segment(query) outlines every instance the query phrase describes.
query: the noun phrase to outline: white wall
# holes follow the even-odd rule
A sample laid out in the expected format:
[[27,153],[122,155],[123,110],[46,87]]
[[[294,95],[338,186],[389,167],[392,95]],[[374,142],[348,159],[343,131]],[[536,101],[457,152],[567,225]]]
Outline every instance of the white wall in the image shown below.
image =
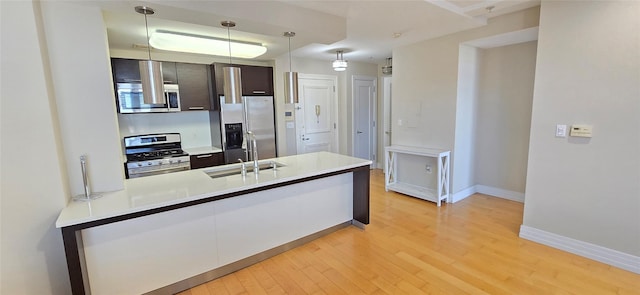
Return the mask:
[[71,193],[75,195],[84,193],[79,157],[87,154],[89,178],[93,191],[112,191],[122,189],[124,176],[122,167],[120,141],[118,131],[106,35],[106,29],[102,19],[102,14],[99,8],[64,2],[42,1],[42,16],[51,68],[52,79],[57,108],[67,170]]
[[[184,111],[186,112],[164,113],[132,114],[118,114],[118,119],[121,137],[144,134],[163,133],[180,133],[183,148],[192,148],[212,146],[212,142],[209,115],[209,111]],[[220,146],[221,142],[216,142],[214,146]]]
[[[640,257],[640,142],[640,2],[630,1],[543,1],[541,11],[527,177],[527,183],[523,225]],[[593,124],[592,139],[568,138],[555,138],[555,124],[573,124],[578,123]]]
[[31,1],[0,1],[1,50],[0,125],[1,142],[0,165],[0,220],[1,231],[0,294],[70,294],[66,264],[61,232],[53,226],[60,211],[65,205],[69,195],[62,153],[57,132],[57,123],[46,56],[41,24],[37,23],[39,18],[39,11]]
[[[291,70],[300,74],[311,74],[337,76],[338,82],[336,93],[338,100],[338,110],[339,154],[351,155],[352,125],[351,120],[352,116],[351,111],[351,85],[350,77],[353,75],[363,75],[377,77],[377,64],[349,62],[348,71],[340,72],[333,71],[331,61],[292,57]],[[274,86],[276,106],[276,121],[278,154],[283,156],[295,154],[295,151],[288,151],[287,146],[294,147],[291,143],[292,138],[286,138],[287,130],[284,123],[285,121],[284,112],[292,110],[292,106],[284,104],[284,72],[289,72],[289,60],[288,53],[277,58],[275,62],[274,75],[275,84]]]
[[456,110],[455,139],[453,152],[456,156],[456,161],[453,161],[452,165],[456,175],[456,191],[476,185],[475,172],[475,151],[476,131],[475,126],[477,118],[479,68],[480,50],[474,46],[461,45],[459,48],[459,53]]
[[[393,55],[393,90],[392,115],[393,119],[392,130],[392,140],[395,144],[449,149],[453,151],[455,142],[456,109],[459,47],[460,43],[471,40],[537,26],[539,14],[538,8],[533,8],[522,11],[492,18],[486,26],[426,41],[395,49]],[[453,194],[465,188],[457,178],[457,174],[453,168],[451,185]],[[454,168],[457,155],[452,154]],[[402,125],[398,125],[398,120],[402,120]]]
[[526,175],[532,105],[537,42],[533,41],[524,43],[481,50],[479,74],[477,113],[475,119],[475,183],[482,185],[524,194]]

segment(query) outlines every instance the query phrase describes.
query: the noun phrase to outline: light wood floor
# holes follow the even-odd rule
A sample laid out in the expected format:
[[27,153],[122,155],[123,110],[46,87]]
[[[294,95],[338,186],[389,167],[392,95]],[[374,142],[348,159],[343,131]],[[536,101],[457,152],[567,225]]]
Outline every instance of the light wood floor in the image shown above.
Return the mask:
[[181,293],[182,295],[257,294],[640,294],[640,276],[620,269],[519,238],[518,233],[522,218],[524,204],[478,194],[454,204],[448,204],[438,208],[435,204],[384,190],[384,177],[381,170],[373,170],[371,182],[371,223],[364,231],[351,226],[247,268]]

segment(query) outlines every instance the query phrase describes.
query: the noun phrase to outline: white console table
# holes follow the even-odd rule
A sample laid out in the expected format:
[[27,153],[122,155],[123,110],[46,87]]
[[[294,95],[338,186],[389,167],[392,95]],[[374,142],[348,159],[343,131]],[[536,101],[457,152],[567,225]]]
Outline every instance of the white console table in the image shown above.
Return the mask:
[[[441,206],[441,201],[445,200],[451,202],[449,189],[450,151],[438,149],[414,147],[393,145],[385,148],[385,163],[386,167],[385,184],[386,191],[394,191],[429,201],[436,202],[437,206]],[[428,157],[437,158],[437,188],[430,188],[426,186],[417,185],[404,182],[398,176],[398,163],[397,158],[398,154],[407,154]]]

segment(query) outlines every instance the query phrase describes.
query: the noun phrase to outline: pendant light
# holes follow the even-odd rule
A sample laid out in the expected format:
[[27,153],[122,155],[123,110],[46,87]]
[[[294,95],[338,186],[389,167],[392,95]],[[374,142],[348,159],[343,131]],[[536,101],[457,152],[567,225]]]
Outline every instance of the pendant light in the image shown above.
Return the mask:
[[230,31],[230,27],[235,27],[235,22],[231,21],[222,21],[221,24],[222,26],[227,28],[228,33],[229,49],[229,66],[223,68],[224,87],[225,103],[228,104],[238,104],[242,103],[241,71],[239,67],[233,67],[231,59],[231,46]]
[[291,37],[295,37],[295,32],[284,32],[284,36],[289,38],[289,65],[290,71],[284,73],[285,79],[284,84],[285,82],[285,104],[294,104],[299,102],[298,95],[298,73],[291,70],[292,66],[291,53]]
[[336,51],[336,59],[332,64],[335,71],[345,71],[348,66],[348,62],[343,58],[343,51],[341,50],[337,50],[339,51]]
[[144,6],[136,6],[135,11],[144,15],[147,41],[148,56],[148,60],[139,61],[139,67],[143,92],[143,100],[145,104],[166,104],[166,99],[164,94],[164,90],[162,70],[162,63],[157,61],[152,61],[150,54],[149,36],[147,19],[147,15],[155,14],[152,8]]

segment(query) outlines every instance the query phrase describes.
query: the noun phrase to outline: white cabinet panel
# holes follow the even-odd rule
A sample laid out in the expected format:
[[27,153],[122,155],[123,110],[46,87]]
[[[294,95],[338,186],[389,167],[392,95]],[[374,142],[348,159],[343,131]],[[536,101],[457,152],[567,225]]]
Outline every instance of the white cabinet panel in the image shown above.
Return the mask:
[[274,189],[227,199],[216,202],[216,221],[219,257],[221,265],[227,264],[264,251],[352,219],[353,213],[352,174],[348,173]]
[[217,256],[215,236],[215,219],[213,215],[213,203],[209,203],[119,222],[83,230],[82,233],[87,267],[90,280],[91,294],[141,294],[210,270],[219,266]]

